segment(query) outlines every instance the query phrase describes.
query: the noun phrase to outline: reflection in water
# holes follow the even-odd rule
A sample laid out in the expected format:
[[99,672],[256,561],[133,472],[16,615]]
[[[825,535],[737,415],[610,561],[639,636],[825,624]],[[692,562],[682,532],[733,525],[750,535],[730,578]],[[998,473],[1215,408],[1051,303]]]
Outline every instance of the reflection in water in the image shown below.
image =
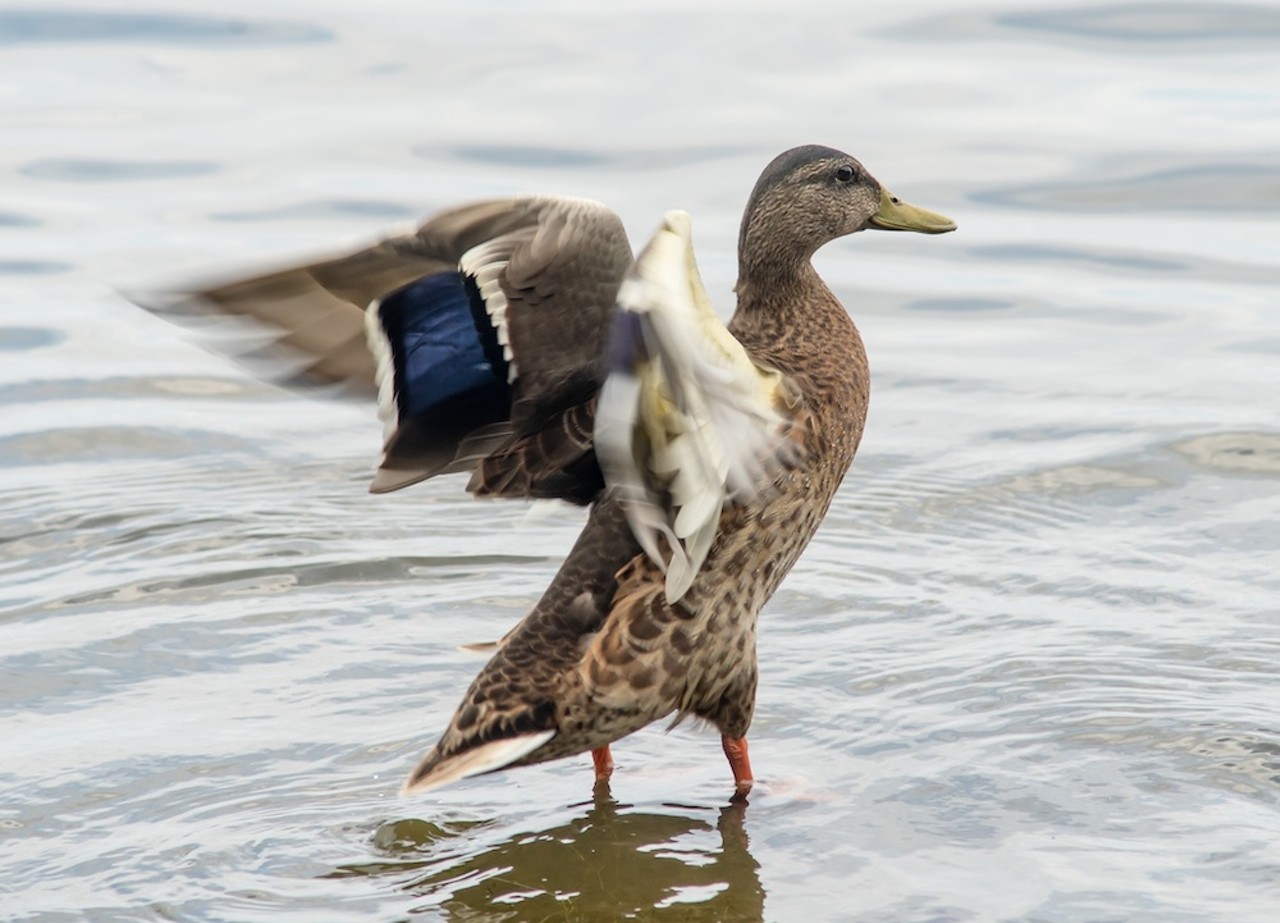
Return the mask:
[[650,919],[762,921],[765,897],[744,828],[745,803],[732,803],[720,810],[715,826],[693,815],[698,809],[673,807],[671,813],[636,811],[611,799],[607,785],[601,785],[586,813],[563,824],[537,832],[519,833],[486,848],[480,843],[458,841],[485,828],[477,824],[436,824],[409,819],[385,823],[374,835],[374,844],[389,861],[342,866],[326,878],[413,873],[401,887],[428,900],[430,908],[444,910],[450,919],[506,921],[557,919],[619,919],[637,915]]

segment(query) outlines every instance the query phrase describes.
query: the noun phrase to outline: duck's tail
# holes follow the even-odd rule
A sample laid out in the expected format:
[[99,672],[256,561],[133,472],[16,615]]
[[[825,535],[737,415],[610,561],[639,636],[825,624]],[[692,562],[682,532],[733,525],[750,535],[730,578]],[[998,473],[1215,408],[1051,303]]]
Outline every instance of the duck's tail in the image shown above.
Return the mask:
[[430,791],[469,777],[497,770],[514,763],[543,745],[555,735],[556,730],[544,730],[486,742],[446,756],[441,756],[438,747],[434,747],[417,765],[400,790],[402,795],[418,794]]

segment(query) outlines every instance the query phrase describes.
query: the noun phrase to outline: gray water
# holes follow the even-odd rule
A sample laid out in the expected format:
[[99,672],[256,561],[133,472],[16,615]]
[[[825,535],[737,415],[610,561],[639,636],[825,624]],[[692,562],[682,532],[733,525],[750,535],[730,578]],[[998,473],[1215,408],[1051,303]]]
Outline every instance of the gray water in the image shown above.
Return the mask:
[[[875,12],[842,2],[509,5],[277,0],[119,5],[86,1],[0,8],[0,918],[15,920],[447,920],[1274,921],[1280,893],[1280,3],[898,2]],[[637,241],[673,206],[690,210],[707,286],[728,313],[738,215],[758,171],[779,150],[803,142],[846,148],[901,197],[955,216],[961,230],[943,238],[868,233],[827,246],[817,264],[864,331],[876,380],[864,446],[819,536],[764,614],[753,762],[765,788],[737,807],[714,733],[652,728],[617,745],[613,791],[593,798],[587,758],[473,780],[430,796],[400,800],[397,785],[440,730],[481,661],[457,645],[497,638],[534,602],[573,540],[582,514],[566,508],[472,503],[455,477],[382,498],[364,492],[381,433],[370,406],[301,398],[263,385],[124,300],[115,289],[252,268],[369,238],[383,227],[468,198],[535,190],[594,196],[616,207]]]

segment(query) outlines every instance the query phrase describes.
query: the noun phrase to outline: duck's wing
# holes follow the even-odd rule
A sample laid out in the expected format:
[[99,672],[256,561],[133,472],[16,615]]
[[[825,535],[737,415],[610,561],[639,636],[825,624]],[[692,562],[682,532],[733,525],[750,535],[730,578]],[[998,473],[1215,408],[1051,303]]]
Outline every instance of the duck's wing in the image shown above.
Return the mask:
[[259,375],[290,386],[333,385],[377,395],[385,427],[384,456],[370,489],[389,492],[443,472],[473,471],[469,490],[479,495],[559,498],[589,503],[604,486],[592,444],[592,424],[603,350],[619,282],[633,258],[620,218],[603,205],[587,200],[544,196],[495,200],[458,207],[353,253],[175,296],[139,302],[159,315],[197,326],[207,316],[245,318],[259,329],[254,340],[218,338],[211,347],[251,366]]
[[689,215],[671,211],[621,283],[608,351],[607,374],[596,416],[596,447],[607,483],[622,502],[634,534],[649,557],[666,571],[666,597],[673,604],[688,591],[714,540],[724,504],[747,501],[768,489],[780,469],[799,460],[797,442],[787,437],[800,405],[799,391],[779,372],[757,365],[716,316],[699,277],[693,255]]

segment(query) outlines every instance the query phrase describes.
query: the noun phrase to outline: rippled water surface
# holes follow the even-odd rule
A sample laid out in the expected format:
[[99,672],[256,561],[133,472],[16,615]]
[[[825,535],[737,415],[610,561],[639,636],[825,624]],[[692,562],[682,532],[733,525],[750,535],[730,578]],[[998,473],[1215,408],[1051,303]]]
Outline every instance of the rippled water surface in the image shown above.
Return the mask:
[[[1274,920],[1280,895],[1280,4],[1171,2],[837,3],[453,4],[279,0],[118,4],[89,0],[0,9],[0,917],[16,920],[1144,920]],[[961,231],[943,238],[866,234],[827,246],[817,264],[864,330],[876,376],[872,412],[862,451],[819,536],[763,616],[754,763],[770,789],[734,807],[717,739],[704,729],[648,730],[619,744],[612,793],[592,795],[586,758],[487,777],[408,801],[397,784],[439,731],[481,661],[457,645],[497,638],[534,602],[576,534],[580,512],[471,502],[452,478],[381,498],[364,492],[381,433],[370,406],[301,398],[260,384],[122,299],[115,289],[263,264],[366,237],[460,199],[522,191],[558,191],[608,200],[640,239],[671,206],[691,210],[707,285],[728,312],[738,214],[759,170],[779,149],[810,141],[850,149],[901,196],[955,216]]]

